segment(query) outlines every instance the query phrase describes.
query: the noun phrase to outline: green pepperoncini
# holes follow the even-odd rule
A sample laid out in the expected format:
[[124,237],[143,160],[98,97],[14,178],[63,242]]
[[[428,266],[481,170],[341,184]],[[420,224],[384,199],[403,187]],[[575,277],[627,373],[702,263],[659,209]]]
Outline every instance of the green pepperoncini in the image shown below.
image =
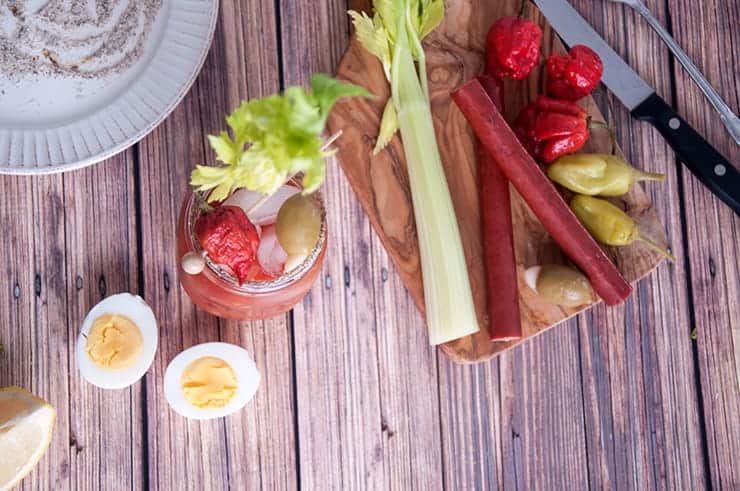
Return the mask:
[[584,195],[577,195],[570,201],[570,207],[586,228],[597,241],[603,244],[613,246],[624,246],[629,245],[636,241],[640,241],[670,260],[675,262],[675,257],[652,240],[642,235],[636,222],[623,211],[611,203],[605,200]]
[[647,180],[660,181],[666,179],[664,174],[642,172],[634,168],[621,158],[607,154],[569,154],[561,157],[548,167],[547,172],[550,179],[568,189],[577,193],[592,196],[603,196],[607,197],[620,196],[626,193],[634,182]]

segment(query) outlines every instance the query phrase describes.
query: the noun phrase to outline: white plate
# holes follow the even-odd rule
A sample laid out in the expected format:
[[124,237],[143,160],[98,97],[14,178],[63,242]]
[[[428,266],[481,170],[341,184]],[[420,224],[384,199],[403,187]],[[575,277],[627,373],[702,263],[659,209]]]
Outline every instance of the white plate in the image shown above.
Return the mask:
[[0,72],[0,174],[39,174],[65,171],[97,163],[131,146],[153,130],[183,98],[199,73],[210,46],[218,15],[218,0],[164,0],[149,34],[141,58],[123,72],[98,79],[56,76],[12,78]]

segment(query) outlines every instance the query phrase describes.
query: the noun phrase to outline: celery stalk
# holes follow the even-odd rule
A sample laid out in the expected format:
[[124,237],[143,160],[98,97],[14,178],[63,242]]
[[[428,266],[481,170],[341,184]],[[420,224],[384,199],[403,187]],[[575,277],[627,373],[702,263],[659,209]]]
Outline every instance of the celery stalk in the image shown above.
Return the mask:
[[398,116],[409,175],[421,258],[426,311],[430,343],[436,345],[474,333],[479,329],[468,276],[468,272],[457,223],[436,141],[429,105],[424,102],[421,87],[415,77],[402,74],[399,83],[399,95],[401,106]]
[[[428,95],[424,53],[421,43],[422,33],[431,31],[441,20],[443,12],[443,0],[404,0],[388,2],[375,0],[376,15],[372,24],[358,14],[353,15],[360,39],[371,40],[376,43],[367,48],[387,64],[390,60],[390,78],[392,99],[403,144],[408,169],[421,258],[427,322],[430,344],[437,345],[477,332],[479,328],[460,234],[436,139]],[[378,32],[393,33],[392,40],[388,40],[388,50],[379,40]],[[389,20],[389,12],[396,16]],[[387,15],[378,15],[379,10]]]

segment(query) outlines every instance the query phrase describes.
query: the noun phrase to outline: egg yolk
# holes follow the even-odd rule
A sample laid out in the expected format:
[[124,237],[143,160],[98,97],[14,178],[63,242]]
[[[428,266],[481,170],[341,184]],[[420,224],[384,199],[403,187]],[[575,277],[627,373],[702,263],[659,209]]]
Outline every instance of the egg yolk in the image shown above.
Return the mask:
[[183,372],[181,379],[182,390],[188,402],[195,407],[204,409],[225,407],[236,393],[238,385],[236,374],[230,365],[220,358],[214,357],[202,357],[190,363]]
[[95,320],[87,336],[86,351],[90,359],[99,367],[110,370],[119,370],[127,368],[133,364],[143,349],[143,338],[141,332],[136,324],[126,317],[116,314],[106,314]]

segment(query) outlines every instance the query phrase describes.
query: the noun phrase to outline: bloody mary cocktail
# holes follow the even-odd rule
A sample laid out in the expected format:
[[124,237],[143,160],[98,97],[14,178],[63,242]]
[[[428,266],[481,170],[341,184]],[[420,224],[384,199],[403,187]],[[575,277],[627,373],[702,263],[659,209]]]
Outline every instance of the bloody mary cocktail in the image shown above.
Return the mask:
[[207,137],[218,165],[197,165],[190,175],[190,183],[195,192],[184,201],[179,218],[177,248],[181,284],[194,302],[203,309],[218,316],[234,319],[264,319],[287,311],[304,297],[319,273],[326,249],[326,216],[319,189],[325,179],[327,158],[337,153],[331,147],[341,131],[324,140],[323,133],[332,107],[340,98],[370,95],[364,88],[340,81],[323,74],[314,74],[308,88],[297,86],[288,87],[281,93],[244,101],[226,117],[227,130]]
[[[325,213],[319,192],[305,198],[312,201],[320,212],[321,218],[315,245],[305,248],[306,254],[287,254],[276,239],[277,217],[272,213],[255,219],[259,237],[255,265],[247,274],[246,280],[242,283],[228,266],[215,262],[204,250],[195,232],[197,222],[205,212],[199,206],[202,202],[194,192],[184,201],[178,222],[177,252],[180,282],[194,303],[207,312],[220,317],[239,320],[250,320],[265,319],[284,313],[300,302],[310,289],[319,274],[325,256],[327,237]],[[183,258],[194,253],[204,259],[205,266],[200,273],[190,274],[183,269]],[[299,223],[287,223],[288,227],[301,227]]]

